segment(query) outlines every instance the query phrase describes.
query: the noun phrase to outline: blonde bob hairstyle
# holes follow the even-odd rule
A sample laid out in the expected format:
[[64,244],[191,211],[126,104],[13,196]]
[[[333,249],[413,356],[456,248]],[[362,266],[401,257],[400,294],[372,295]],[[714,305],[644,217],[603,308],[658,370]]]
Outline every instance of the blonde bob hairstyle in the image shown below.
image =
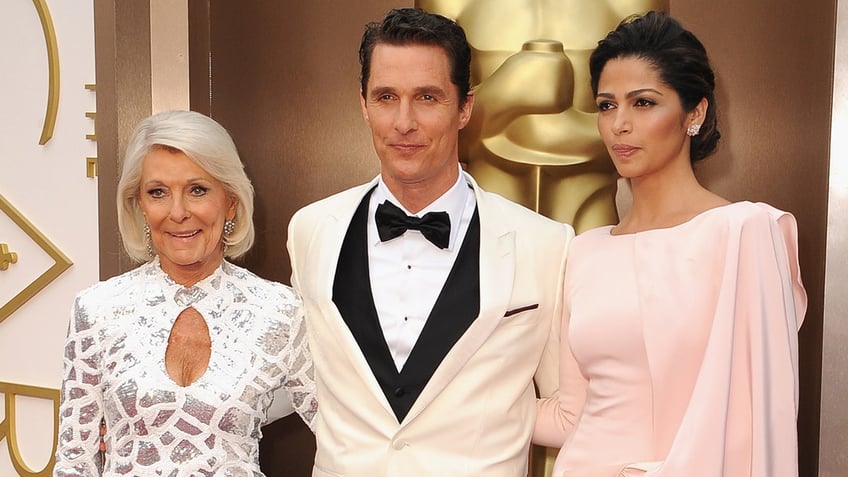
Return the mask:
[[246,174],[233,140],[224,128],[211,118],[197,112],[176,110],[158,113],[143,120],[133,132],[121,165],[121,173],[117,189],[118,224],[124,247],[129,257],[138,263],[153,259],[148,255],[144,226],[145,221],[139,203],[141,173],[143,160],[153,149],[162,148],[181,152],[216,179],[222,183],[227,191],[237,202],[234,231],[225,239],[226,246],[225,258],[238,258],[247,252],[253,244],[255,236],[253,220],[254,200],[254,189]]

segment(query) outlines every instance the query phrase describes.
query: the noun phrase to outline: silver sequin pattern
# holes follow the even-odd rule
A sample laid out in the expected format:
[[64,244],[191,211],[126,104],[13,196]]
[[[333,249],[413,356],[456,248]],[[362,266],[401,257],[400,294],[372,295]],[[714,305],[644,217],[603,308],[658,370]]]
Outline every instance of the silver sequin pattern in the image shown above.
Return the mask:
[[[188,289],[177,284],[162,271],[157,259],[132,271],[93,286],[79,294],[74,303],[65,350],[59,440],[54,477],[89,476],[234,476],[261,477],[258,455],[262,424],[279,416],[266,415],[272,399],[289,399],[298,413],[312,428],[317,408],[312,362],[308,349],[301,303],[289,287],[263,279],[226,261],[210,276]],[[199,379],[187,387],[178,386],[167,374],[164,359],[171,328],[181,312],[191,306],[206,319],[213,348],[207,370]],[[101,462],[99,448],[99,424],[103,418],[107,424],[105,461]]]

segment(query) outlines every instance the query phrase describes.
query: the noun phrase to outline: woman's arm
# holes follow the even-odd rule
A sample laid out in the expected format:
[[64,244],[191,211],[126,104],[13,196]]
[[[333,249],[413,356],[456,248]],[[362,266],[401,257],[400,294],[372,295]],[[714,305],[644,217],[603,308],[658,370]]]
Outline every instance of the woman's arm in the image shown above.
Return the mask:
[[[556,345],[549,344],[546,348],[557,350],[556,357],[557,362],[558,380],[556,390],[551,393],[542,392],[541,398],[537,400],[537,417],[532,440],[534,444],[550,447],[561,448],[575,425],[584,404],[587,384],[571,352],[569,341],[570,303],[568,299],[568,280],[567,257],[563,256],[561,262],[558,287],[560,291],[550,334],[552,340],[556,341]],[[574,232],[569,227],[568,243],[574,238]]]
[[315,422],[318,406],[312,357],[309,348],[307,332],[302,302],[297,298],[297,305],[292,319],[284,358],[288,370],[286,379],[282,388],[287,394],[292,406],[314,433]]
[[75,300],[66,341],[63,364],[64,371],[59,414],[59,435],[54,472],[54,477],[77,477],[100,476],[103,465],[103,456],[100,452],[100,424],[103,417],[103,403],[100,366],[102,350],[94,317],[90,316],[90,310],[82,303],[84,299],[79,296]]
[[586,389],[588,384],[574,359],[568,344],[567,319],[563,319],[561,333],[559,372],[559,389],[549,397],[544,397],[537,400],[537,416],[532,440],[534,444],[550,447],[561,448],[575,425],[585,402]]
[[[725,271],[715,308],[709,341],[690,402],[666,459],[644,475],[653,477],[729,475],[751,477],[797,477],[796,419],[798,403],[798,329],[803,319],[807,303],[798,268],[796,224],[792,216],[762,204],[757,204],[768,211],[750,214],[738,225],[737,234],[715,239],[727,246]],[[623,471],[624,476],[643,475],[636,468]]]

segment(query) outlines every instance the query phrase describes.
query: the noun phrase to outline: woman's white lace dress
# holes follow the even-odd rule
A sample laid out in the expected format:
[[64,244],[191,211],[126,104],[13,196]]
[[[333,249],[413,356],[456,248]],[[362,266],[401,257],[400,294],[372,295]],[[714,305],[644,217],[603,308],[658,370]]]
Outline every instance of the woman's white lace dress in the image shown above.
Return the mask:
[[[267,415],[272,399],[287,399],[311,427],[317,409],[311,357],[308,350],[300,301],[289,287],[263,279],[244,269],[224,261],[214,273],[188,289],[176,283],[163,272],[157,259],[138,268],[81,292],[75,301],[65,350],[64,375],[55,476],[245,476],[262,477],[258,457],[260,426],[280,416]],[[182,311],[191,306],[205,318],[211,339],[211,356],[207,370],[198,380],[185,387],[176,384],[166,372],[164,359],[172,326]],[[107,425],[105,462],[99,455],[99,424],[103,418]]]

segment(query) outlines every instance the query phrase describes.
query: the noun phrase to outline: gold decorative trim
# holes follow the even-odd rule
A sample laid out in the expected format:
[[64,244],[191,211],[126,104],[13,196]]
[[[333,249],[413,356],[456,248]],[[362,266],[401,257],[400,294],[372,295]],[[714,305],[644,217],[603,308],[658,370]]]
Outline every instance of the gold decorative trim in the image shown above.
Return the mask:
[[4,243],[0,243],[0,271],[4,271],[8,269],[11,264],[17,263],[18,257],[17,253],[8,251],[8,245]]
[[86,157],[86,177],[93,178],[97,177],[97,157]]
[[0,324],[25,303],[71,266],[73,262],[31,223],[9,202],[0,193],[0,209],[42,249],[56,262],[47,270],[0,308]]
[[86,118],[91,119],[94,123],[94,128],[93,128],[95,132],[91,134],[86,134],[85,138],[88,140],[96,141],[96,112],[86,112],[85,115]]
[[39,144],[44,145],[52,138],[58,112],[60,85],[58,44],[55,30],[50,12],[45,0],[33,0],[34,5],[38,13],[39,18],[44,34],[47,53],[49,78],[48,79],[48,99],[44,122]]
[[[58,419],[60,403],[60,391],[56,389],[45,388],[4,382],[0,382],[0,394],[4,395],[5,409],[4,419],[0,423],[0,442],[6,440],[12,464],[17,472],[22,477],[50,477],[55,465],[55,450],[58,443]],[[54,421],[53,442],[48,463],[42,470],[36,471],[27,466],[20,453],[17,440],[16,411],[16,399],[18,395],[52,400]]]

